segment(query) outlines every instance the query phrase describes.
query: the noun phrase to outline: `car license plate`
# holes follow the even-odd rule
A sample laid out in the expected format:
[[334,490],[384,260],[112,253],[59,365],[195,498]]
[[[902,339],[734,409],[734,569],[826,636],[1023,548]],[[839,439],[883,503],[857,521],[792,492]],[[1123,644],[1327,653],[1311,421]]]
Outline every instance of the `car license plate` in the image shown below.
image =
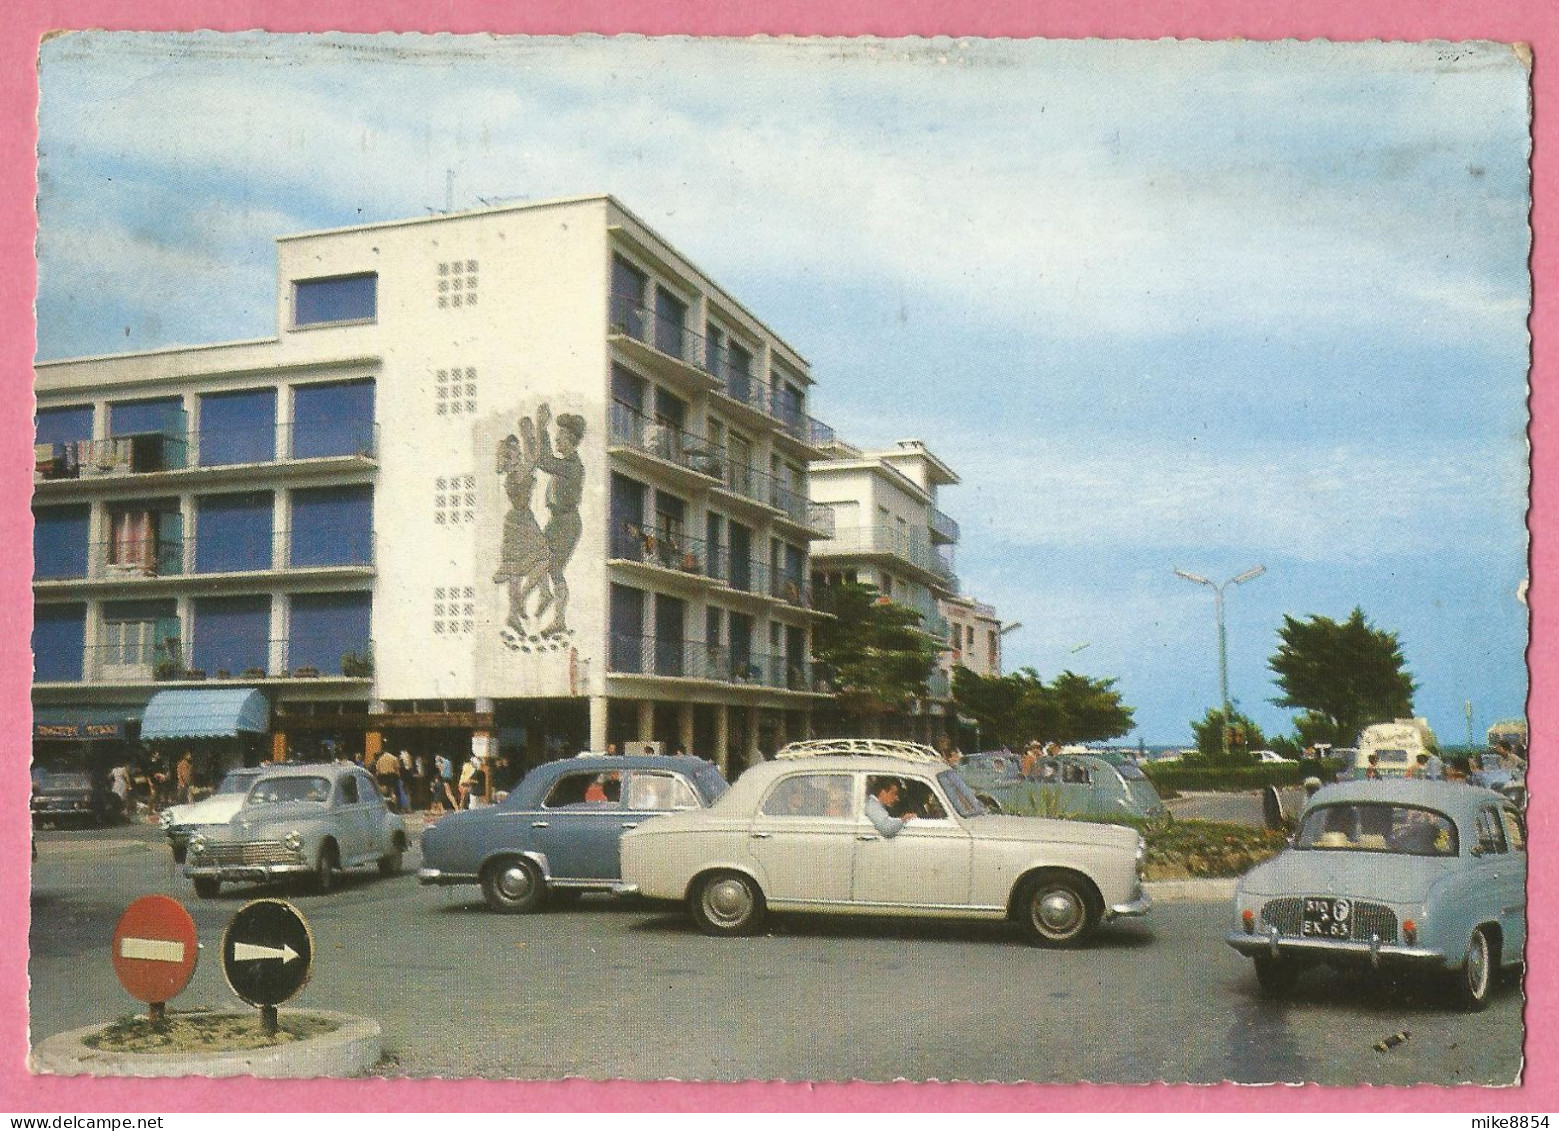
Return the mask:
[[1347,939],[1351,937],[1351,927],[1352,909],[1350,900],[1315,897],[1305,897],[1303,904],[1301,926],[1302,936],[1309,937],[1335,939]]

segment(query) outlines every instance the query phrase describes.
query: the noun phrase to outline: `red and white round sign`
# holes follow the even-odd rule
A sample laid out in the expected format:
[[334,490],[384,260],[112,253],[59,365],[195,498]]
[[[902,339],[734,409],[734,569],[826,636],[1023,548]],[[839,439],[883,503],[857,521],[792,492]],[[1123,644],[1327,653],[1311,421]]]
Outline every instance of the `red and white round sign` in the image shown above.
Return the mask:
[[120,982],[131,996],[145,1003],[166,1003],[185,988],[196,967],[198,951],[195,923],[179,901],[163,895],[148,895],[135,900],[124,912],[115,928],[112,946],[112,962]]

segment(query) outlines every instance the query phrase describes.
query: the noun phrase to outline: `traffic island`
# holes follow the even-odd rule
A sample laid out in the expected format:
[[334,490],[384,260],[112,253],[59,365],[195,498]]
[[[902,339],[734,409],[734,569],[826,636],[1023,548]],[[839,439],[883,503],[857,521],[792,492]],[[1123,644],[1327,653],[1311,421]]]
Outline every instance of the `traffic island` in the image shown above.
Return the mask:
[[282,1013],[275,1035],[266,1034],[257,1013],[169,1012],[161,1023],[138,1017],[82,1028],[47,1038],[34,1048],[29,1059],[29,1069],[38,1074],[143,1077],[225,1077],[243,1075],[271,1078],[345,1077],[365,1075],[382,1057],[382,1034],[378,1021],[329,1011],[311,1010]]

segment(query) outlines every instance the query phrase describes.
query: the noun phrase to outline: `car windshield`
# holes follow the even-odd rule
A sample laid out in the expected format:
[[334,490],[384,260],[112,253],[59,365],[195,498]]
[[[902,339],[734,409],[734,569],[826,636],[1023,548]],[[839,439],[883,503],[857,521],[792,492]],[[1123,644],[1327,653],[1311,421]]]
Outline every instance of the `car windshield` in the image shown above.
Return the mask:
[[44,775],[42,781],[43,788],[53,790],[87,790],[91,788],[91,782],[88,774],[72,772],[51,772]]
[[232,772],[225,776],[217,790],[217,794],[234,794],[243,793],[247,791],[259,775],[258,770],[254,772]]
[[280,777],[258,780],[250,791],[247,801],[248,805],[258,805],[288,802],[309,802],[322,804],[328,801],[330,794],[330,783],[325,777]]
[[715,765],[710,764],[699,768],[693,774],[694,781],[706,804],[711,804],[720,797],[731,787]]
[[953,806],[960,816],[967,818],[985,814],[985,807],[956,770],[949,769],[939,774],[938,779]]
[[1295,849],[1363,851],[1403,855],[1434,856],[1456,856],[1458,851],[1455,824],[1445,815],[1419,807],[1371,803],[1336,803],[1314,807],[1305,814],[1294,843]]
[[1128,780],[1146,780],[1146,776],[1144,772],[1135,765],[1127,764],[1121,764],[1116,767],[1118,773],[1124,778]]

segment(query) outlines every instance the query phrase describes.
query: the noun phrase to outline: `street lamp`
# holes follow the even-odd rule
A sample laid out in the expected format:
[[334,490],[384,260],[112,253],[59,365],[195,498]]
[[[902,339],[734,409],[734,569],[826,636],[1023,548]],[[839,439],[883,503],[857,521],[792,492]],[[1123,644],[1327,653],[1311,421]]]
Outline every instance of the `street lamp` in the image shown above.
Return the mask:
[[1224,606],[1224,591],[1228,586],[1240,584],[1252,580],[1266,572],[1265,565],[1257,565],[1219,584],[1203,576],[1176,568],[1173,573],[1180,578],[1212,588],[1215,594],[1215,604],[1218,635],[1219,674],[1222,709],[1222,728],[1221,745],[1226,761],[1229,753],[1228,736],[1231,721],[1228,685],[1226,637]]

